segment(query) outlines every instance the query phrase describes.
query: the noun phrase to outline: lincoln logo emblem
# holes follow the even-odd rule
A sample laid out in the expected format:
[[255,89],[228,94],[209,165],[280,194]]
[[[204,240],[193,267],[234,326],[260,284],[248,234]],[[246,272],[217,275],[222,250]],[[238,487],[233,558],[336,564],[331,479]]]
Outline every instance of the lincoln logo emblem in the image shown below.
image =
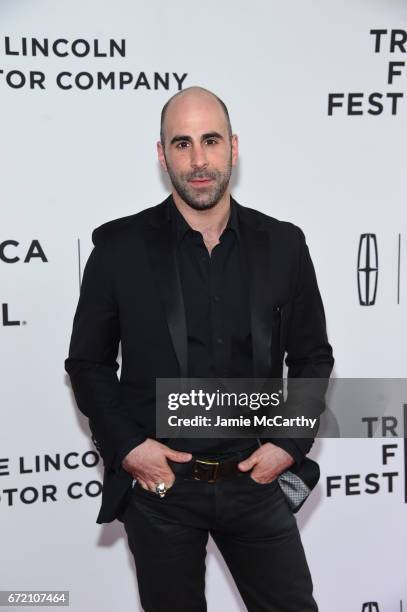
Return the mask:
[[361,306],[369,306],[374,305],[376,298],[378,278],[378,252],[376,234],[367,233],[360,236],[358,253],[357,274],[359,302]]

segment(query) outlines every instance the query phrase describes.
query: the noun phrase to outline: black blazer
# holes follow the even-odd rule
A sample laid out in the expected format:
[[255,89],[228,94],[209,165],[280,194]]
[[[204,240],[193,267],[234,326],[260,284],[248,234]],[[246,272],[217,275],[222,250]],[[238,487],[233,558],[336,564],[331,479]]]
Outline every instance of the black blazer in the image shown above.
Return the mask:
[[[68,358],[65,362],[78,407],[88,418],[93,439],[104,461],[102,504],[96,522],[103,523],[119,518],[133,478],[121,466],[121,460],[131,449],[148,437],[155,437],[155,377],[187,377],[187,334],[182,294],[175,254],[172,247],[169,218],[170,195],[164,202],[133,215],[105,223],[93,231],[92,238],[95,246],[85,267],[78,306],[75,314]],[[327,339],[324,311],[313,267],[302,231],[291,223],[279,221],[260,212],[236,203],[240,232],[248,255],[254,376],[258,378],[281,377],[285,353],[289,377],[328,378],[333,366],[332,349]],[[287,439],[277,443],[293,454],[298,469],[313,443],[312,439]],[[120,381],[117,376],[117,356],[121,341],[122,367]]]

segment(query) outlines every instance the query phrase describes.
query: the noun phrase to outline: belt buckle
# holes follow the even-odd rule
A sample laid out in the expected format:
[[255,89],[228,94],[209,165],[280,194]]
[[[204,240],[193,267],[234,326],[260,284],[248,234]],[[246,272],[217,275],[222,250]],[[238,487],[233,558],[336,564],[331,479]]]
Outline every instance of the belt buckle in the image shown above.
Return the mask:
[[[193,479],[198,480],[202,480],[210,483],[216,481],[217,471],[220,461],[211,461],[205,460],[195,459],[193,474]],[[210,475],[210,478],[202,477]]]

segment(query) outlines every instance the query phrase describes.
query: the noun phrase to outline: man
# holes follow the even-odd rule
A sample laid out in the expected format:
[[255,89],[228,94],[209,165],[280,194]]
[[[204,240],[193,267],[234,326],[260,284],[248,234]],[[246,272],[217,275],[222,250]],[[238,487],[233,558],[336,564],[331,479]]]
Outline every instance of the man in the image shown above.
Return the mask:
[[[304,236],[300,229],[238,204],[230,195],[230,176],[238,157],[238,138],[232,133],[228,112],[222,101],[204,88],[192,87],[173,96],[163,108],[158,156],[161,165],[172,181],[172,194],[162,203],[132,216],[106,223],[92,233],[95,246],[86,265],[66,366],[80,410],[88,417],[95,442],[103,458],[105,467],[102,505],[97,522],[123,521],[135,560],[141,603],[146,612],[203,612],[207,608],[204,594],[206,545],[209,532],[220,549],[249,611],[305,612],[318,610],[312,595],[312,583],[296,522],[276,477],[301,468],[313,439],[189,439],[155,440],[155,378],[198,377],[281,377],[284,353],[290,377],[329,377],[333,365],[332,350],[326,336],[324,311]],[[119,340],[122,348],[122,368],[120,382],[116,376]]]

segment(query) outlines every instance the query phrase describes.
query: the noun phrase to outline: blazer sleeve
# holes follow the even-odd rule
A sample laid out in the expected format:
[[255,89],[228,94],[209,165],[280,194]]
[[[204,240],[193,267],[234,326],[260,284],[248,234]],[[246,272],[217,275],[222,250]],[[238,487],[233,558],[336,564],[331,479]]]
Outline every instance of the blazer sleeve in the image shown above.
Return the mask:
[[93,441],[102,456],[106,469],[116,471],[121,469],[121,459],[133,448],[145,440],[140,432],[135,431],[135,426],[122,406],[120,384],[117,375],[118,365],[117,358],[120,339],[120,329],[118,307],[115,297],[112,253],[109,246],[98,240],[85,266],[79,300],[74,318],[68,357],[65,361],[65,369],[69,375],[76,402],[79,409],[88,419]]
[[[286,354],[286,364],[288,368],[288,378],[302,378],[309,379],[318,378],[325,379],[326,383],[320,381],[314,385],[305,385],[305,395],[309,394],[308,401],[312,403],[311,412],[321,413],[325,406],[324,397],[329,378],[334,364],[331,346],[328,342],[324,309],[318,286],[314,268],[304,234],[300,229],[296,228],[299,234],[299,261],[295,292],[292,301],[285,314],[286,320],[281,323],[286,326],[285,334],[286,338],[285,350]],[[296,466],[300,466],[306,455],[310,450],[314,442],[314,438],[270,438],[269,441],[281,447],[293,456]],[[298,404],[304,401],[304,397],[298,397]]]

